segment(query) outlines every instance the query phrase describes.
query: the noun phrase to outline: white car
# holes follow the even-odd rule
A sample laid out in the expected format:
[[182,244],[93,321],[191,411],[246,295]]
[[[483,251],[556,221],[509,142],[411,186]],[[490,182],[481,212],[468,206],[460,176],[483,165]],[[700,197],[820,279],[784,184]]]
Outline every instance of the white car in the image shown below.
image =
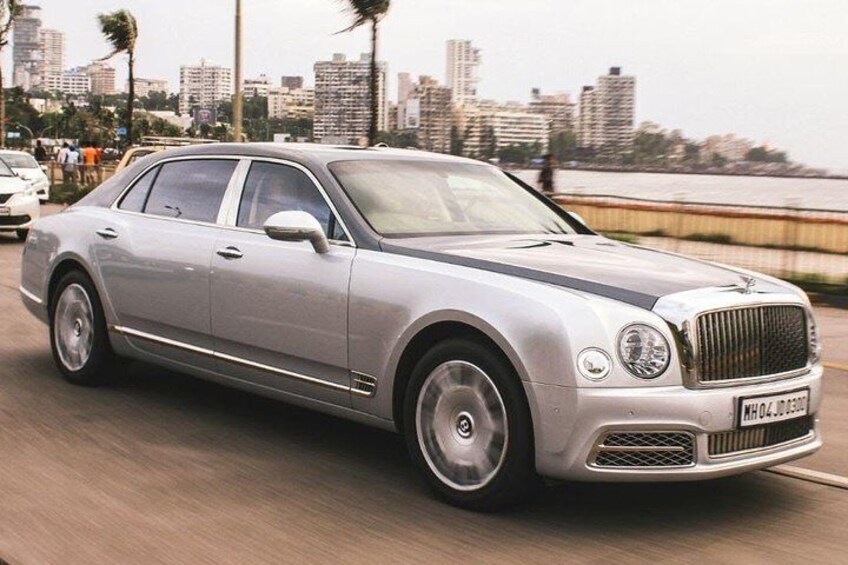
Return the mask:
[[25,240],[33,223],[40,215],[40,204],[36,188],[29,182],[17,175],[1,157],[0,160],[0,233],[9,232],[15,232],[19,239]]
[[0,152],[0,158],[23,180],[28,183],[30,187],[34,188],[40,201],[47,202],[49,198],[50,182],[46,172],[46,168],[39,164],[31,154],[25,152],[4,150]]

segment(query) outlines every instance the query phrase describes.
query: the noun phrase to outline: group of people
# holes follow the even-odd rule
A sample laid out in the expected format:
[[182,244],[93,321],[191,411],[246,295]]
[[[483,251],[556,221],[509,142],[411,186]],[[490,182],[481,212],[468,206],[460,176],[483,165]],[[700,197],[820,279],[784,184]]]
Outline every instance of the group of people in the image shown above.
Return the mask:
[[103,153],[97,142],[84,142],[81,149],[65,142],[56,157],[56,162],[61,166],[63,174],[63,181],[66,185],[81,182],[85,184],[93,184],[98,181],[97,176],[98,166],[102,164]]

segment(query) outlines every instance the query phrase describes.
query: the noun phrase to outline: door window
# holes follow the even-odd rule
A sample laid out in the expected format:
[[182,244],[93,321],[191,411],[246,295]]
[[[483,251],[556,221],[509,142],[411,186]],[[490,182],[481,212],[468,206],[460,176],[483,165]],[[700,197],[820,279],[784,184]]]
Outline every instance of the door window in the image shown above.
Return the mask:
[[226,190],[237,164],[235,160],[200,159],[169,162],[162,165],[148,196],[143,213],[194,221],[212,223],[216,222]]
[[328,239],[343,240],[347,239],[323,196],[310,178],[302,171],[293,167],[272,163],[254,162],[251,166],[245,185],[239,208],[237,226],[252,229],[261,229],[268,218],[276,213],[284,211],[304,211],[315,217],[322,226]]

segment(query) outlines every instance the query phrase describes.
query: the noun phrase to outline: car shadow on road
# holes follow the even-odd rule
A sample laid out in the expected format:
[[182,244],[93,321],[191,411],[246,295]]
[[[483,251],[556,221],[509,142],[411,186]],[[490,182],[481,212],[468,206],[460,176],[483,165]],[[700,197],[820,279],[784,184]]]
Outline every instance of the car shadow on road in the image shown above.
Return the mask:
[[[362,513],[393,523],[408,522],[435,532],[460,527],[467,522],[468,513],[433,500],[423,486],[409,460],[400,436],[140,363],[132,363],[117,387],[93,390],[64,385],[56,374],[38,370],[39,387],[46,394],[56,394],[60,403],[83,397],[92,415],[80,425],[100,425],[99,431],[127,441],[161,445],[164,455],[183,452],[202,454],[216,461],[251,461],[249,469],[257,475],[242,477],[245,499],[261,484],[262,496],[286,505],[286,485],[269,486],[267,481],[312,481],[318,497],[330,486]],[[816,503],[814,498],[787,480],[760,472],[738,477],[695,483],[615,484],[561,483],[543,487],[537,498],[518,508],[496,514],[476,515],[474,522],[496,544],[499,529],[535,530],[538,535],[583,534],[595,536],[636,535],[649,540],[669,531],[713,538],[736,527],[750,530],[777,520],[790,521]],[[31,357],[28,365],[42,368],[48,360]]]

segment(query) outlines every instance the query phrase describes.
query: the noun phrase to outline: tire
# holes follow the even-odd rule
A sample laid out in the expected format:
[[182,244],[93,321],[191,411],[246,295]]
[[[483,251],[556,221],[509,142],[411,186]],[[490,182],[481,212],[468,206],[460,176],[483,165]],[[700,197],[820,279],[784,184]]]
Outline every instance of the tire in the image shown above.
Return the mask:
[[27,237],[29,233],[29,229],[17,229],[16,232],[17,238],[21,241],[26,241]]
[[531,416],[524,391],[514,370],[501,354],[485,344],[469,339],[450,339],[437,344],[419,360],[412,372],[404,403],[404,434],[410,455],[429,485],[439,497],[456,506],[476,511],[489,511],[515,505],[528,500],[539,484],[535,469],[535,456]]
[[106,321],[98,294],[88,275],[76,270],[63,275],[51,297],[49,314],[50,318],[50,339],[54,362],[66,380],[74,384],[85,386],[99,386],[113,383],[119,374],[118,359],[112,350],[108,340]]

